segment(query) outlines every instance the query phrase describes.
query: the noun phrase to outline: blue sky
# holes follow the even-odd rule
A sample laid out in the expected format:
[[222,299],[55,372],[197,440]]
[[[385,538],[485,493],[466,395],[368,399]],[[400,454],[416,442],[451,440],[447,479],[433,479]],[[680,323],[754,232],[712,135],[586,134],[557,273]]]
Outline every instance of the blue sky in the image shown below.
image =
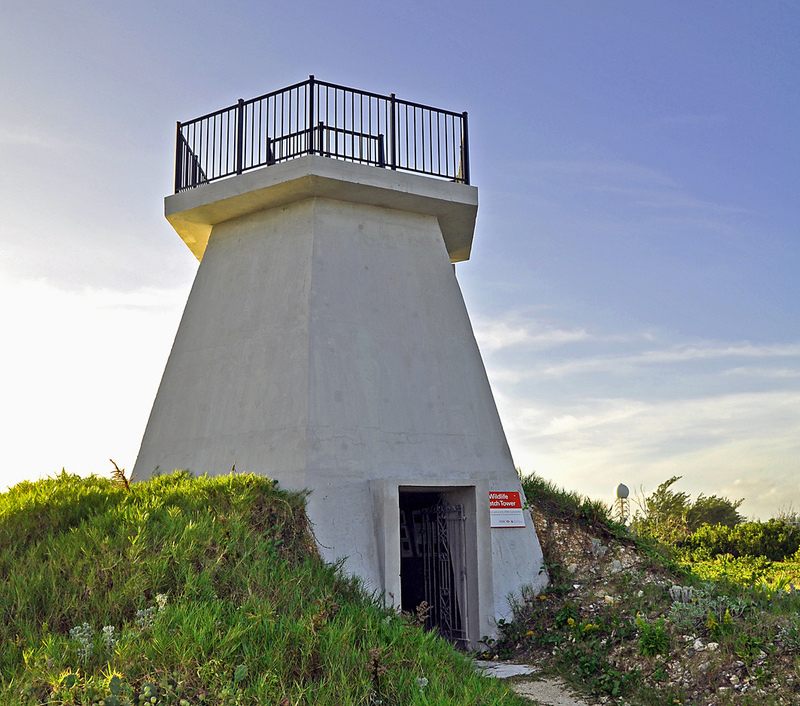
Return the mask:
[[0,11],[0,303],[5,333],[0,355],[0,424],[10,432],[0,447],[0,486],[59,470],[106,473],[109,455],[130,469],[197,264],[162,217],[162,198],[170,191],[175,122],[316,74],[319,78],[470,112],[473,182],[479,187],[481,203],[472,260],[457,269],[515,459],[520,466],[597,497],[607,497],[619,480],[646,491],[670,475],[683,475],[683,490],[745,497],[744,512],[764,517],[800,503],[800,137],[800,1],[729,2],[329,3],[230,2],[216,6],[179,3],[65,3],[6,0]]

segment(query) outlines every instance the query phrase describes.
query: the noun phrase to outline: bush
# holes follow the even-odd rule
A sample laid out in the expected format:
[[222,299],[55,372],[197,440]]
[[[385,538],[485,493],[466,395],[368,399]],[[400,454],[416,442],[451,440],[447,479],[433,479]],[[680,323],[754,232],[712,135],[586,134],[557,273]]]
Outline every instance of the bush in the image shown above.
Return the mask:
[[694,531],[703,526],[719,524],[732,527],[740,523],[743,519],[737,511],[744,499],[736,501],[714,495],[708,497],[701,494],[693,502],[687,493],[673,490],[672,487],[682,476],[673,476],[659,485],[653,493],[645,498],[631,524],[633,531],[640,535],[651,537],[666,544],[674,545],[681,542]]
[[771,561],[782,561],[794,555],[800,550],[800,528],[775,519],[765,522],[750,522],[728,527],[722,525],[710,526],[702,526],[680,543],[681,547],[687,550],[696,561],[724,555],[735,557],[763,557]]

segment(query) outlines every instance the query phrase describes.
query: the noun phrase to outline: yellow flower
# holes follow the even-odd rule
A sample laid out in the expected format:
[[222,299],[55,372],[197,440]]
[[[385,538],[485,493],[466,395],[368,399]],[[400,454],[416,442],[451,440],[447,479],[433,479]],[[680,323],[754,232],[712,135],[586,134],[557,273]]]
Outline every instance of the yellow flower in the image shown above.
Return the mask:
[[571,627],[575,625],[575,621],[574,618],[570,617],[567,621],[567,624]]

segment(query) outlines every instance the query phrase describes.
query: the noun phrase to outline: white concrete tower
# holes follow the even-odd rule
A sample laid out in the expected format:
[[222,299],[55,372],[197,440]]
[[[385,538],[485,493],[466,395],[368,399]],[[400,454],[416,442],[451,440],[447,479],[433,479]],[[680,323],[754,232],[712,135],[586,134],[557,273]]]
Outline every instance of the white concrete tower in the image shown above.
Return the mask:
[[452,265],[469,257],[477,208],[477,189],[469,184],[466,116],[311,79],[178,126],[176,193],[165,200],[166,217],[201,263],[161,382],[132,475],[136,481],[180,467],[198,473],[223,474],[232,468],[272,476],[285,488],[311,490],[307,507],[322,556],[329,561],[345,558],[345,568],[397,607],[412,609],[424,600],[430,607],[429,623],[451,639],[472,644],[495,631],[496,619],[509,617],[509,598],[545,585],[541,551],[529,513],[516,508],[520,486]]

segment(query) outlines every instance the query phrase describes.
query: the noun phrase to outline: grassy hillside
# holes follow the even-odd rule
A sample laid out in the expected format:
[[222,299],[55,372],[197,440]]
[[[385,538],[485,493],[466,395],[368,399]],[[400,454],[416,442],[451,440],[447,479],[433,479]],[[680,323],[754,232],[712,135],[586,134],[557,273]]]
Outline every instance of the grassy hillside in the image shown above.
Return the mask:
[[270,480],[245,474],[202,479],[179,473],[126,487],[102,479],[68,476],[19,485],[0,496],[0,700],[1,704],[213,705],[482,704],[522,704],[499,683],[475,676],[468,659],[409,619],[380,608],[355,583],[319,560],[306,522],[303,496],[278,490]]

